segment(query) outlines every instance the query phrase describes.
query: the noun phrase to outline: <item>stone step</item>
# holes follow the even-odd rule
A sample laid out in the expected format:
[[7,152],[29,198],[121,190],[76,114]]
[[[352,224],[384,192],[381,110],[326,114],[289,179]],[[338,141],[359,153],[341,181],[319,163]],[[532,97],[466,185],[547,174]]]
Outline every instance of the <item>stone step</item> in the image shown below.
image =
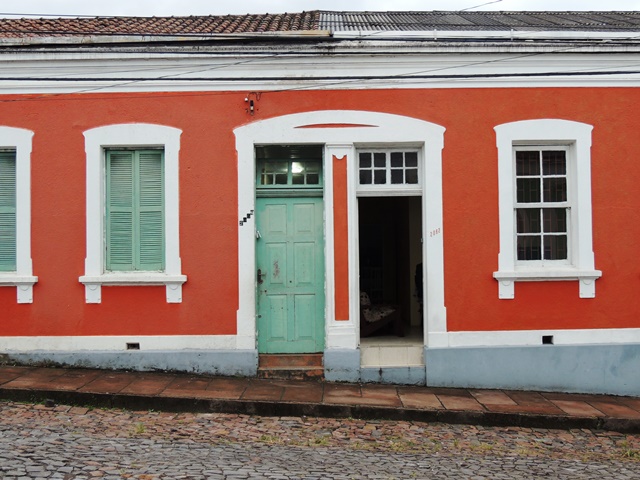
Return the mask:
[[289,380],[315,380],[320,381],[324,379],[324,369],[321,367],[259,367],[257,374],[258,378],[268,379]]
[[322,368],[323,364],[323,353],[315,353],[313,354],[259,354],[259,367],[270,368],[301,367],[311,367]]
[[324,378],[323,359],[323,353],[318,353],[314,354],[260,354],[259,359],[258,378],[280,379],[305,380],[321,380]]

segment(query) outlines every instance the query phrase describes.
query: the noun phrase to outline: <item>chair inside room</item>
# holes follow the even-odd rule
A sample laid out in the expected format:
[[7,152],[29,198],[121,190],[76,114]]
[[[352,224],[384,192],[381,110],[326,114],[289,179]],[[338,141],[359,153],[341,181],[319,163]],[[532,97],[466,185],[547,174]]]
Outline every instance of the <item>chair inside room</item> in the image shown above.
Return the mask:
[[402,337],[404,336],[404,331],[400,306],[388,304],[372,304],[370,300],[369,295],[365,292],[360,292],[360,333],[361,337],[367,337],[390,325],[395,335]]

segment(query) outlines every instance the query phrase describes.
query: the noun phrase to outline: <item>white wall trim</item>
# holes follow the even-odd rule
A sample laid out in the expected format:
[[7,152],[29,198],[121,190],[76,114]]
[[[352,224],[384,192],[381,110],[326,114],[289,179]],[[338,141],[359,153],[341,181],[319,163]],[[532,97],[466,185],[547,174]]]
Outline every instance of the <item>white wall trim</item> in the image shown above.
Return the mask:
[[422,155],[424,166],[422,173],[422,184],[424,188],[422,199],[423,220],[422,224],[423,254],[423,289],[424,329],[423,333],[425,345],[429,346],[430,334],[443,332],[447,331],[444,283],[444,257],[443,240],[444,236],[443,219],[442,149],[444,148],[444,136],[445,128],[432,124],[428,130],[424,129],[425,139]]
[[[85,275],[80,277],[79,281],[85,284],[86,303],[101,303],[101,285],[165,285],[167,303],[178,303],[182,302],[182,285],[186,280],[186,276],[182,274],[179,250],[179,155],[181,130],[167,126],[148,124],[119,124],[99,127],[85,131],[86,170],[86,241],[87,255],[85,261]],[[164,152],[165,222],[165,272],[105,272],[104,253],[105,169],[104,150],[113,147],[162,147]]]
[[31,159],[33,132],[25,129],[5,126],[0,126],[0,148],[15,149],[16,155],[16,272],[0,272],[0,286],[17,286],[17,303],[33,303],[33,286],[38,279],[33,273],[31,253]]
[[[357,348],[355,318],[350,311],[349,318],[335,318],[335,311],[335,259],[334,196],[334,185],[333,156],[337,158],[339,162],[345,162],[349,163],[349,159],[353,157],[354,148],[352,143],[346,142],[333,142],[325,145],[325,165],[328,165],[329,172],[325,172],[325,182],[325,245],[327,266],[331,266],[332,274],[326,276],[326,305],[325,326],[326,348],[340,348],[353,349]],[[354,252],[353,237],[350,230],[348,237],[348,252]],[[347,184],[347,208],[352,209],[351,200],[350,185]],[[349,283],[349,295],[350,299],[354,298],[356,287]]]
[[553,345],[548,345],[549,349],[559,345],[600,345],[623,344],[640,344],[640,329],[636,328],[621,329],[585,329],[567,330],[563,329],[500,331],[466,331],[431,334],[430,346],[439,348],[458,347],[497,347],[520,346],[537,346],[542,345],[542,336],[553,336]]
[[[595,280],[603,274],[595,269],[592,242],[591,166],[591,136],[593,126],[573,121],[557,119],[537,119],[506,123],[495,127],[498,153],[498,162],[500,249],[498,260],[498,271],[494,272],[494,277],[499,282],[499,299],[513,299],[515,294],[514,281],[556,281],[579,280],[579,294],[581,298],[595,298]],[[515,180],[513,150],[518,144],[537,144],[554,144],[568,146],[567,154],[569,191],[571,208],[569,245],[570,251],[570,265],[559,265],[552,262],[545,264],[518,262],[516,258],[514,205],[515,205]]]
[[[72,53],[26,53],[2,54],[4,75],[12,80],[0,80],[0,94],[47,94],[78,93],[88,89],[111,93],[146,92],[197,92],[234,91],[280,91],[284,87],[290,89],[337,90],[368,90],[384,88],[403,89],[551,87],[639,87],[640,81],[636,68],[638,46],[617,46],[604,42],[559,53],[558,48],[547,44],[499,42],[498,46],[490,47],[459,42],[436,48],[432,42],[379,40],[372,44],[344,41],[331,47],[331,54],[317,54],[323,46],[299,46],[292,55],[293,44],[286,47],[286,55],[277,55],[283,51],[270,45],[258,51],[253,45],[245,53],[219,45],[213,50],[188,51],[186,55],[166,55],[140,52],[127,54],[127,71],[135,74],[123,73],[121,54],[92,52]],[[355,72],[364,75],[387,75],[387,79],[354,79],[344,82],[329,79],[321,80],[316,77],[353,77]],[[33,73],[44,67],[58,73],[55,80],[33,80]],[[230,54],[252,61],[234,65],[230,63]],[[551,53],[547,55],[522,55],[527,53]],[[425,75],[430,78],[412,78],[412,75]],[[126,81],[122,78],[136,78],[140,81]],[[202,69],[203,62],[211,67],[206,70]],[[60,81],[63,74],[70,80]],[[355,52],[369,55],[350,55]],[[425,61],[430,64],[425,72]]]
[[[325,295],[329,306],[334,296],[335,275],[333,251],[333,169],[327,166],[334,154],[339,157],[347,154],[347,192],[349,232],[349,257],[350,319],[335,319],[333,306],[327,308],[326,317],[327,348],[357,348],[359,341],[359,304],[357,256],[357,236],[353,233],[358,226],[355,165],[355,145],[378,147],[401,143],[420,146],[425,163],[422,174],[427,193],[423,197],[423,232],[438,228],[442,231],[442,155],[444,128],[430,122],[397,115],[363,111],[328,110],[293,114],[255,122],[235,129],[238,158],[238,272],[239,308],[237,314],[238,341],[242,348],[255,348],[256,340],[255,271],[255,145],[276,144],[325,144],[325,268],[326,276]],[[444,300],[443,237],[441,233],[423,242],[423,259],[425,266],[425,330],[435,332],[446,332],[446,312]]]
[[0,353],[20,353],[42,351],[58,351],[62,352],[77,351],[127,351],[127,343],[139,343],[141,352],[151,350],[169,350],[173,351],[194,350],[237,350],[235,335],[177,335],[157,336],[135,335],[118,336],[16,336],[0,337]]

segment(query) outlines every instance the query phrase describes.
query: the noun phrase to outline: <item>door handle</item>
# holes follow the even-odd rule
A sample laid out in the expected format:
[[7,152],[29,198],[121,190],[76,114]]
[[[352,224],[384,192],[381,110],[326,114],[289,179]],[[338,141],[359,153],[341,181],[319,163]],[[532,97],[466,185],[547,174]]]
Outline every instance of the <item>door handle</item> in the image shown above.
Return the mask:
[[263,277],[262,279],[263,273],[260,268],[259,270],[258,268],[257,273],[257,282],[258,284],[262,284],[263,282]]

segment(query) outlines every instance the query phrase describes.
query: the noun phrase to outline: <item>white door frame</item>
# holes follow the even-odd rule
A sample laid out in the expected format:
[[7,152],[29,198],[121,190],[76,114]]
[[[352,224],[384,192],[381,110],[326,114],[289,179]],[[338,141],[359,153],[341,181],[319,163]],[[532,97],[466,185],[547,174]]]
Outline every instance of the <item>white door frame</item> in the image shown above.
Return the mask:
[[[358,215],[356,191],[357,173],[355,166],[356,147],[383,147],[395,144],[409,144],[419,147],[424,161],[422,170],[424,295],[424,333],[425,345],[440,346],[446,341],[446,309],[444,303],[443,237],[442,220],[442,152],[445,128],[426,121],[398,115],[362,111],[340,110],[323,110],[287,115],[254,122],[234,129],[238,159],[238,299],[236,349],[256,349],[256,323],[255,184],[255,145],[320,144],[324,146],[325,275],[325,325],[327,349],[357,349],[359,344],[359,292],[357,244],[358,238]],[[349,274],[349,319],[335,319],[333,157],[345,158],[348,163],[347,184]]]

